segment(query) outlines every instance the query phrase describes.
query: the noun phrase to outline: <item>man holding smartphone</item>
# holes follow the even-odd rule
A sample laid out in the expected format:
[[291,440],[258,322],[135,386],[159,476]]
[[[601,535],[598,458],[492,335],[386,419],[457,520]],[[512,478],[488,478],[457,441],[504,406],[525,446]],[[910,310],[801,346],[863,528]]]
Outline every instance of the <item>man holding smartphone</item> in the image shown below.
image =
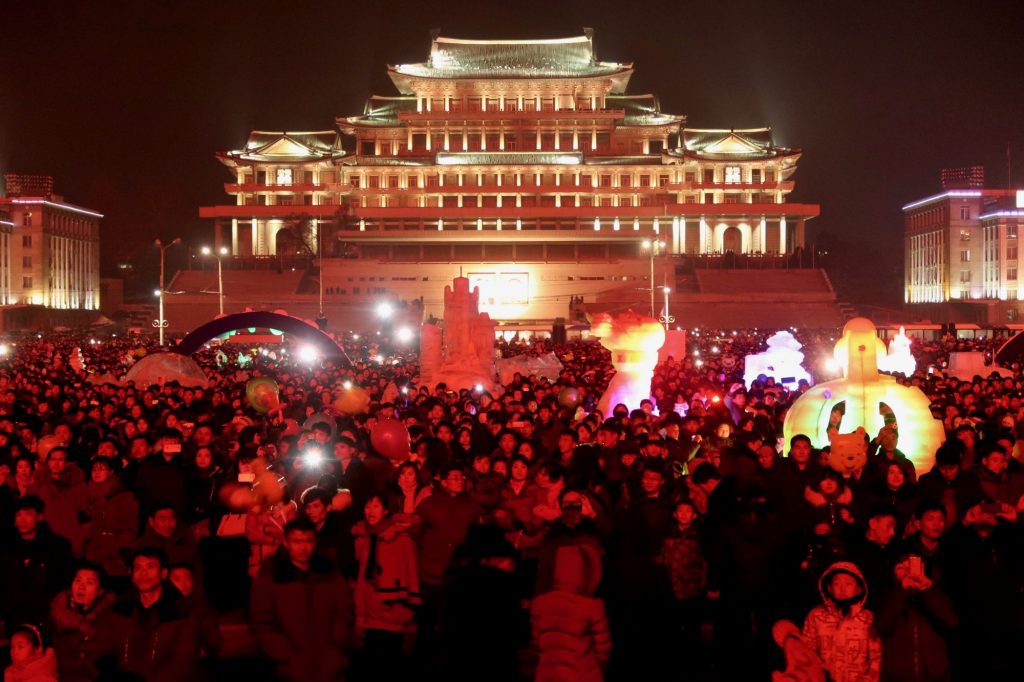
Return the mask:
[[135,487],[143,513],[147,515],[153,511],[155,503],[162,501],[170,502],[178,518],[185,518],[187,507],[187,471],[182,455],[182,433],[176,429],[166,429],[156,446],[156,452],[149,455],[139,464]]

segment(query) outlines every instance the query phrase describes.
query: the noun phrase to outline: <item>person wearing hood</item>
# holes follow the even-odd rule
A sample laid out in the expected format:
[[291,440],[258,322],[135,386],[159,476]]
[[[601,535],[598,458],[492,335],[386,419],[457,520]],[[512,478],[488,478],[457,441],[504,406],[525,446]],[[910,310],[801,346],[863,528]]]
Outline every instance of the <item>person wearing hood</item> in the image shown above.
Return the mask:
[[833,682],[878,682],[880,678],[882,653],[881,643],[873,627],[874,614],[863,606],[868,594],[866,582],[859,568],[850,562],[836,562],[821,575],[818,586],[823,601],[808,614],[803,627],[803,640],[820,658]]
[[50,621],[53,627],[54,645],[62,682],[89,682],[99,675],[94,661],[99,653],[97,621],[109,610],[116,596],[104,589],[105,575],[101,565],[86,562],[78,566],[70,588],[56,595],[50,605]]
[[115,461],[105,457],[95,457],[90,468],[90,478],[85,487],[86,494],[85,515],[88,520],[85,530],[85,559],[101,566],[105,573],[116,582],[127,583],[128,570],[124,554],[133,546],[138,534],[138,505],[134,494],[124,488],[119,475],[114,471]]
[[539,682],[557,681],[600,682],[611,653],[612,643],[604,601],[593,596],[601,575],[601,564],[595,555],[582,547],[566,545],[556,551],[552,589],[534,599],[531,606],[531,621],[533,637],[539,654],[539,660],[535,678]]
[[408,528],[397,524],[391,519],[385,496],[375,493],[370,495],[364,506],[364,520],[354,524],[355,548],[359,566],[354,592],[356,616],[356,635],[364,641],[367,668],[384,677],[390,677],[386,672],[396,673],[402,658],[405,635],[413,626],[415,615],[413,610],[420,602],[416,546],[407,532]]
[[26,624],[16,627],[11,636],[10,647],[11,665],[6,668],[4,674],[4,682],[58,682],[57,659],[53,649],[45,646],[40,630],[32,625]]

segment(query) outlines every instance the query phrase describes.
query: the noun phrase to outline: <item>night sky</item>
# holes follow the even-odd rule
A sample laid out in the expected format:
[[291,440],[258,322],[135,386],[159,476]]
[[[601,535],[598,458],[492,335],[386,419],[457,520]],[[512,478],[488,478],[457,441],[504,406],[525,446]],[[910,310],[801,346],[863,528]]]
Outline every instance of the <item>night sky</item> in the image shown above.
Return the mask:
[[197,206],[224,203],[227,172],[213,157],[214,151],[242,146],[249,129],[331,129],[335,115],[360,113],[366,96],[396,94],[385,73],[385,64],[424,60],[429,50],[429,29],[439,27],[443,35],[472,38],[550,38],[581,34],[584,26],[594,27],[598,58],[636,63],[630,93],[658,93],[664,111],[686,114],[694,127],[774,126],[777,143],[804,149],[791,200],[822,204],[808,236],[829,250],[836,285],[847,298],[885,302],[902,298],[902,204],[939,190],[938,171],[945,166],[985,164],[989,187],[1007,186],[1006,145],[1013,151],[1015,184],[1024,184],[1023,2],[679,2],[397,2],[119,2],[0,1],[0,171],[55,175],[58,190],[71,202],[104,211],[103,269],[111,273],[119,260],[134,260],[145,273],[152,265],[152,238],[180,236],[199,247],[211,232],[197,217]]

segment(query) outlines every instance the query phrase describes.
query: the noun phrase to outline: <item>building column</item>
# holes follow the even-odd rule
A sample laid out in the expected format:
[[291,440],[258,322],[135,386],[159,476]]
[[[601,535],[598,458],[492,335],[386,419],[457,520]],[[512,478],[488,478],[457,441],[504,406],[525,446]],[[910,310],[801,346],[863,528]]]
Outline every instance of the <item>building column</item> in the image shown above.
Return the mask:
[[779,225],[779,247],[781,254],[787,254],[787,226],[786,219],[784,216],[780,218]]
[[231,227],[231,255],[237,257],[238,255],[238,218],[232,218]]
[[251,221],[251,253],[248,255],[255,256],[259,255],[259,237],[258,233],[259,229],[257,220],[254,216]]

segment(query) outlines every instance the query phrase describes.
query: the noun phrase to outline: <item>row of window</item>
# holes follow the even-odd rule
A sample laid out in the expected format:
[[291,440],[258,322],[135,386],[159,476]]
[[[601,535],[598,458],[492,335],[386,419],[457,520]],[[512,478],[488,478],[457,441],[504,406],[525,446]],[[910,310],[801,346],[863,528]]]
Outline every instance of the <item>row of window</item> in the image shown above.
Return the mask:
[[[664,187],[674,181],[671,173],[640,174],[528,173],[429,173],[404,177],[397,174],[351,174],[346,181],[353,189],[456,186],[501,186],[553,186],[558,185],[596,187]],[[743,184],[743,169],[739,166],[726,166],[720,173],[714,168],[675,173],[674,182],[716,184]],[[289,168],[276,168],[275,185],[283,186],[316,184],[313,170],[300,171]],[[776,177],[774,169],[752,168],[749,175],[749,184],[773,184]],[[337,176],[334,171],[320,171],[319,184],[335,183]],[[268,171],[261,170],[256,172],[256,184],[268,186]],[[239,174],[239,183],[246,184],[250,177],[245,172]]]

